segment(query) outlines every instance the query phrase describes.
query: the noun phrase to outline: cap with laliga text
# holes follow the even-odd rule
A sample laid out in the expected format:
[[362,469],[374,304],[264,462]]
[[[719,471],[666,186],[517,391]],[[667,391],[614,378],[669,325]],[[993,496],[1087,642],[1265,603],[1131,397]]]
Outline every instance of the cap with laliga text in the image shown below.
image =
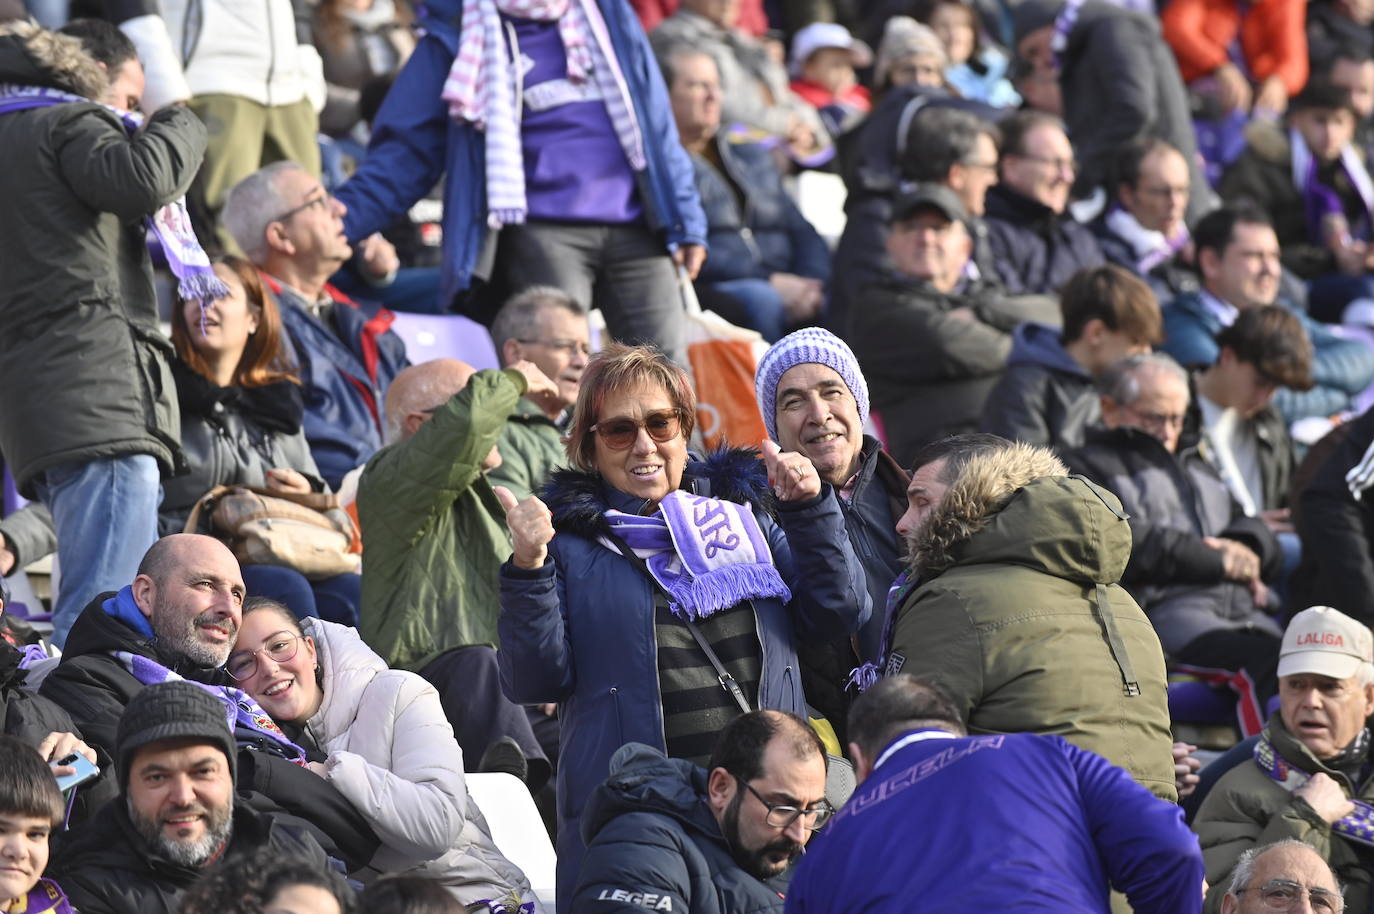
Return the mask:
[[1304,610],[1293,617],[1283,636],[1277,673],[1279,677],[1305,673],[1344,679],[1354,676],[1362,663],[1374,663],[1374,637],[1368,627],[1331,607],[1318,606]]

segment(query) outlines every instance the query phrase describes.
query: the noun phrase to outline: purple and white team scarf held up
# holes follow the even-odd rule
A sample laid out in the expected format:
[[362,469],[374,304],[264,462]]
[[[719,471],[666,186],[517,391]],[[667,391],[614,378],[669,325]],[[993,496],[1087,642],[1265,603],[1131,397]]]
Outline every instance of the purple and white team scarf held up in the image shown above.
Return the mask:
[[[577,86],[593,79],[632,170],[641,172],[646,166],[643,138],[623,72],[620,68],[603,18],[595,0],[463,0],[460,46],[441,94],[454,121],[468,124],[485,133],[485,152],[488,222],[491,229],[525,222],[527,210],[520,124],[523,93],[523,67],[512,66],[501,16],[545,22],[557,20],[565,50],[568,81]],[[514,27],[510,28],[510,45],[514,45]]]
[[[147,221],[166,257],[168,264],[178,281],[178,296],[185,301],[196,301],[202,305],[229,294],[228,286],[217,277],[194,232],[183,198],[161,207]],[[72,103],[92,103],[92,100],[54,88],[0,84],[0,115],[33,108]],[[118,115],[131,136],[137,133],[144,121],[141,115],[122,111],[106,105],[107,109]]]
[[[774,564],[767,541],[750,507],[681,491],[670,492],[659,503],[659,514],[647,517],[609,510],[604,515],[613,533],[634,551],[669,597],[671,611],[683,620],[698,621],[749,599],[776,598],[785,602],[792,596]],[[602,545],[620,555],[622,550],[609,538],[601,538]]]

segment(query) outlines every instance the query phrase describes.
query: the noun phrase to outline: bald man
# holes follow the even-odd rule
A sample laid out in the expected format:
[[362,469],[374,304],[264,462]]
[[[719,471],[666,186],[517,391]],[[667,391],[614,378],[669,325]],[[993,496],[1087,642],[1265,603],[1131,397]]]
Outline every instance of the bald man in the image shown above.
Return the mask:
[[503,510],[484,474],[501,462],[497,444],[522,395],[541,407],[559,397],[558,386],[529,361],[518,361],[506,369],[477,371],[461,361],[440,359],[409,367],[395,377],[385,399],[389,444],[369,460],[359,482],[357,504],[364,540],[360,634],[393,667],[416,671],[436,687],[470,770],[477,770],[486,749],[504,736],[514,740],[528,759],[531,782],[547,777],[548,766],[522,709],[506,701],[500,691],[495,662],[499,601],[497,568],[511,554]]
[[[240,625],[245,588],[236,558],[217,538],[195,534],[178,534],[158,540],[143,556],[133,581],[117,592],[101,594],[85,607],[72,626],[60,664],[43,680],[39,693],[64,708],[106,768],[118,756],[115,730],[126,705],[146,686],[178,675],[213,687],[233,684],[221,668],[231,651]],[[331,855],[345,861],[351,871],[365,865],[376,853],[379,841],[365,819],[329,782],[277,752],[271,738],[244,739],[238,765],[238,789],[257,810],[284,811],[309,829]]]

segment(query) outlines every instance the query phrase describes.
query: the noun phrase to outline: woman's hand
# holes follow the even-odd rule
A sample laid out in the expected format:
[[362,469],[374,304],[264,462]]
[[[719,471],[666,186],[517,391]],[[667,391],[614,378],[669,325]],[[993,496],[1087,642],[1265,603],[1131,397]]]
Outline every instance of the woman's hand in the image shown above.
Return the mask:
[[326,764],[318,762],[309,761],[305,767],[322,778],[327,778],[329,771]]
[[769,484],[780,501],[787,502],[805,501],[817,497],[821,491],[821,481],[817,472],[808,458],[797,452],[782,452],[778,444],[766,438],[762,446],[762,454],[767,470]]
[[266,488],[275,492],[298,494],[309,494],[312,490],[311,484],[301,473],[289,468],[269,469],[266,473]]
[[506,513],[507,525],[511,535],[513,550],[512,562],[518,567],[526,569],[536,569],[543,566],[547,557],[547,546],[554,536],[551,513],[545,504],[534,495],[519,502],[508,489],[497,485],[493,490]]

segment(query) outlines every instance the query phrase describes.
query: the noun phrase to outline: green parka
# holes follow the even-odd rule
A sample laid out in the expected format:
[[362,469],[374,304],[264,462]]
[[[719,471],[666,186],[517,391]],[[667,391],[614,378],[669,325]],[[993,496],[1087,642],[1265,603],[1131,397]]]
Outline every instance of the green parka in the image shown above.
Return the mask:
[[1018,444],[1010,449],[971,459],[940,504],[911,539],[908,552],[922,581],[897,611],[888,668],[936,678],[951,692],[972,733],[1030,732],[1059,735],[1127,770],[1137,781],[1164,799],[1176,800],[1164,659],[1158,638],[1143,611],[1117,583],[1130,555],[1131,533],[1116,497],[1082,478],[1064,476],[1062,466],[1047,449]]
[[[1202,847],[1209,890],[1204,910],[1218,912],[1237,860],[1244,851],[1285,839],[1297,839],[1310,845],[1328,862],[1345,891],[1346,912],[1368,912],[1374,899],[1370,881],[1374,876],[1374,849],[1332,833],[1331,827],[1306,801],[1284,789],[1251,759],[1231,769],[1218,780],[1202,804],[1192,825]],[[1374,776],[1356,786],[1346,774],[1323,765],[1285,726],[1276,712],[1266,726],[1277,755],[1308,774],[1324,773],[1341,785],[1346,795],[1374,803]]]
[[482,462],[496,443],[526,386],[525,377],[515,370],[480,370],[409,439],[383,448],[368,461],[359,483],[357,505],[364,540],[360,634],[392,667],[417,671],[443,651],[469,646],[498,644],[496,625],[500,610],[498,570],[511,552],[504,511],[482,472]]
[[[54,465],[134,454],[151,454],[167,473],[178,465],[180,431],[175,388],[170,374],[171,344],[160,332],[144,219],[188,191],[206,148],[206,129],[188,108],[172,106],[157,111],[132,138],[118,116],[96,103],[73,102],[0,114],[0,199],[6,202],[0,229],[0,385],[6,396],[0,415],[0,447],[22,492],[33,498],[33,482]],[[90,58],[61,45],[63,40],[23,22],[0,29],[0,83],[55,88],[91,98],[103,91],[104,77]]]
[[487,475],[493,486],[500,485],[508,488],[517,499],[522,500],[541,491],[555,470],[563,467],[567,464],[566,452],[561,442],[561,430],[534,403],[522,398],[506,425],[498,446],[503,462]]

